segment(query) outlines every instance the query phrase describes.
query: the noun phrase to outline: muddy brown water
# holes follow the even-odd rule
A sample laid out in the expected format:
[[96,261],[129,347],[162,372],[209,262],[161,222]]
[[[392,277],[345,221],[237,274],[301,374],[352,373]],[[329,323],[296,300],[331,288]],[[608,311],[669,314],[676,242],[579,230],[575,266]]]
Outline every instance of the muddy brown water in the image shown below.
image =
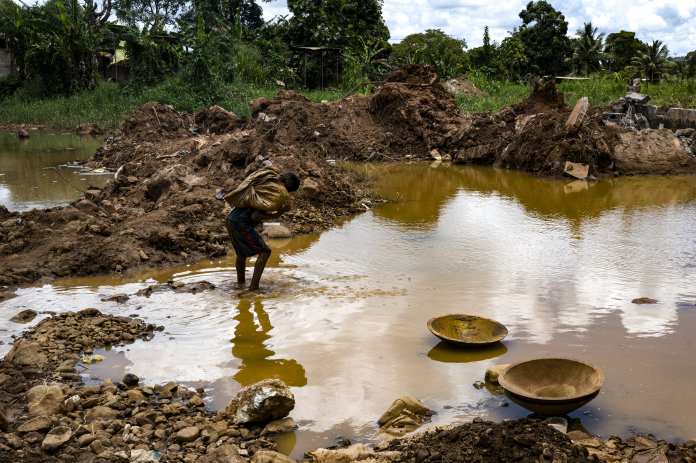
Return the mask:
[[71,134],[56,134],[39,131],[31,131],[29,140],[19,140],[15,133],[0,132],[0,204],[11,210],[23,211],[35,208],[45,208],[64,205],[75,199],[90,185],[101,186],[107,181],[108,175],[95,172],[85,172],[75,166],[69,167],[69,163],[90,158],[101,144],[100,138],[82,137]]
[[[358,216],[327,232],[272,243],[276,251],[264,280],[266,290],[257,296],[235,290],[232,257],[181,268],[151,271],[125,280],[114,276],[66,280],[18,291],[18,296],[0,304],[0,354],[8,350],[11,337],[25,327],[7,321],[16,311],[28,307],[59,312],[91,306],[113,314],[136,314],[167,328],[152,340],[105,352],[107,360],[84,369],[87,380],[119,379],[128,371],[150,384],[172,380],[206,388],[209,408],[220,409],[241,386],[274,376],[292,386],[298,403],[293,415],[301,429],[282,438],[282,448],[296,456],[311,448],[332,444],[337,437],[368,439],[375,434],[376,420],[395,398],[410,393],[437,411],[434,423],[465,421],[477,416],[499,419],[527,416],[527,412],[500,396],[474,386],[489,365],[546,356],[575,357],[603,368],[607,383],[595,400],[573,413],[590,431],[603,435],[651,432],[662,438],[695,438],[696,337],[696,180],[692,177],[651,177],[611,179],[589,184],[535,178],[522,173],[470,167],[416,165],[367,166],[382,193],[396,201]],[[511,332],[503,343],[477,350],[460,350],[441,343],[427,331],[426,321],[435,315],[464,312],[504,322]],[[138,289],[170,279],[184,281],[209,280],[218,288],[197,295],[156,292],[149,297],[132,296],[124,305],[100,299],[119,293],[134,294]],[[630,300],[643,296],[658,299],[657,305],[634,305]]]

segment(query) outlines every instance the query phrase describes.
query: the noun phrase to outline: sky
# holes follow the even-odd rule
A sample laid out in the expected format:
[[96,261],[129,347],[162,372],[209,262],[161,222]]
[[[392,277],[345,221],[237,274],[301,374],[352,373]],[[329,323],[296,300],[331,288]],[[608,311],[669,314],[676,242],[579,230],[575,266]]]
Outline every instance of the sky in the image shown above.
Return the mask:
[[[672,56],[682,56],[696,48],[696,0],[551,0],[552,5],[563,13],[569,23],[569,34],[573,35],[586,21],[590,21],[602,32],[609,33],[621,30],[635,31],[639,39],[644,41],[661,40],[667,44]],[[397,42],[410,34],[433,28],[441,29],[448,34],[460,39],[465,39],[469,47],[481,46],[484,26],[489,25],[492,40],[500,42],[513,28],[522,24],[518,14],[526,5],[529,0],[384,0],[383,15],[391,33],[391,42]],[[288,14],[286,0],[274,0],[270,3],[260,3],[264,9],[264,17],[268,20],[275,16]]]

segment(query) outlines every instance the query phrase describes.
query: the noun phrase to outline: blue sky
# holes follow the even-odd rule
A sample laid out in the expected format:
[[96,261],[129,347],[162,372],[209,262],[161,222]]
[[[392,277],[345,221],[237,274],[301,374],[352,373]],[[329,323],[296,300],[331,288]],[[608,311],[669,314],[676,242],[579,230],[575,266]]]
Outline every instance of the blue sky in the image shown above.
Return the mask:
[[[569,24],[569,31],[571,35],[586,21],[590,20],[603,32],[613,32],[621,29],[635,31],[641,40],[646,41],[657,39],[663,40],[668,46],[672,55],[684,55],[688,52],[696,49],[696,0],[550,0],[555,8],[563,12]],[[455,37],[465,39],[470,47],[480,46],[484,26],[488,24],[492,39],[500,41],[516,26],[521,23],[518,15],[529,0],[384,0],[383,14],[392,36],[392,41],[397,41],[409,34],[423,31],[429,28],[438,28]],[[269,19],[276,15],[288,14],[285,0],[274,0],[270,3],[260,3],[264,9],[264,18]]]

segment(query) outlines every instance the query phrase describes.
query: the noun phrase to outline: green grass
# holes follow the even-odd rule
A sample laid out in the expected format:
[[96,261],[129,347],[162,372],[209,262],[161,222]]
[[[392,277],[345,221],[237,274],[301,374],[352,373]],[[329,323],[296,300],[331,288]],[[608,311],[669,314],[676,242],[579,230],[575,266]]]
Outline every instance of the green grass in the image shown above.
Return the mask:
[[[528,96],[530,89],[527,85],[517,83],[494,81],[475,75],[470,78],[478,88],[486,92],[488,96],[481,98],[470,97],[463,95],[457,95],[457,101],[460,107],[466,112],[495,111],[522,101]],[[589,80],[573,81],[561,81],[560,90],[564,93],[566,103],[571,107],[580,97],[588,96],[591,105],[599,106],[606,105],[616,100],[625,94],[627,90],[627,83],[608,76],[595,76]],[[658,84],[643,83],[641,91],[651,97],[651,103],[660,106],[696,107],[696,80],[675,80],[665,80]]]
[[[81,123],[96,123],[104,129],[115,129],[125,117],[140,105],[148,101],[159,101],[185,111],[196,111],[208,105],[177,78],[172,78],[159,85],[139,91],[113,83],[102,82],[93,90],[85,91],[73,96],[42,99],[25,98],[20,92],[0,102],[0,123],[24,123],[45,125],[50,128],[62,130],[73,129]],[[477,87],[489,95],[484,97],[456,96],[457,103],[465,112],[496,111],[524,100],[530,92],[526,84],[491,80],[479,75],[471,75],[471,79]],[[598,76],[586,81],[564,81],[559,85],[566,98],[567,105],[573,105],[581,96],[588,96],[592,105],[605,105],[617,99],[626,92],[626,83],[608,76]],[[671,80],[656,84],[643,84],[643,92],[651,96],[651,102],[657,105],[689,107],[696,107],[696,80]],[[235,83],[227,86],[224,98],[214,102],[241,116],[249,116],[249,102],[260,97],[272,98],[280,90],[275,87],[264,87]],[[336,101],[351,92],[336,89],[300,91],[312,101]]]
[[[208,105],[178,79],[170,79],[159,85],[139,91],[108,82],[100,83],[94,90],[88,90],[72,96],[41,99],[27,98],[20,92],[0,102],[0,123],[15,124],[31,124],[44,125],[53,129],[73,129],[81,123],[95,123],[106,129],[116,128],[124,118],[136,108],[147,101],[157,101],[172,105],[179,110],[190,111],[198,110]],[[279,88],[271,87],[260,87],[237,84],[229,84],[224,99],[214,102],[241,116],[247,116],[249,112],[249,102],[260,97],[271,98],[277,94]],[[343,91],[331,90],[301,91],[311,101],[336,100],[344,96]]]

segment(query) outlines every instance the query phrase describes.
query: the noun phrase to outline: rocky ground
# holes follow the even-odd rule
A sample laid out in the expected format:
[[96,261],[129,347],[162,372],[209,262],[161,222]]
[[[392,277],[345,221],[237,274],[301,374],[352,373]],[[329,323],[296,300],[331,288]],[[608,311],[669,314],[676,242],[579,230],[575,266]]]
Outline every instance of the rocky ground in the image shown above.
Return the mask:
[[543,175],[562,176],[566,160],[587,165],[591,176],[649,173],[696,173],[696,159],[669,129],[634,133],[603,125],[599,113],[590,111],[579,123],[568,127],[569,111],[553,83],[537,85],[529,100],[498,113],[462,114],[451,96],[428,67],[412,66],[391,74],[373,95],[354,95],[337,102],[313,103],[295,92],[281,91],[275,99],[260,99],[251,103],[252,117],[244,120],[218,106],[190,115],[154,102],[145,104],[126,120],[118,134],[108,138],[88,166],[111,169],[115,178],[103,188],[89,188],[82,198],[65,207],[19,214],[0,207],[0,286],[18,286],[65,276],[124,272],[146,266],[173,265],[226,255],[229,245],[224,223],[227,206],[214,198],[217,190],[233,188],[243,177],[263,163],[271,162],[280,169],[296,171],[303,179],[302,189],[296,196],[294,209],[282,219],[294,234],[328,229],[341,217],[369,209],[373,203],[368,180],[341,166],[338,161],[407,161],[425,159],[482,164],[525,170]]
[[[18,339],[0,366],[0,462],[155,462],[241,462],[256,457],[255,461],[284,461],[273,450],[275,445],[268,437],[275,432],[291,430],[294,425],[290,420],[272,420],[285,417],[294,406],[293,394],[281,383],[268,381],[257,387],[243,390],[239,398],[224,411],[216,414],[205,409],[201,391],[193,391],[174,383],[150,386],[140,384],[138,378],[129,373],[117,384],[108,381],[97,386],[84,386],[75,368],[80,359],[97,348],[131,343],[138,339],[150,339],[160,328],[134,318],[106,316],[95,309],[86,309],[79,312],[63,314],[45,319]],[[261,397],[258,391],[262,389],[271,390]]]
[[[292,431],[297,427],[288,415],[295,406],[293,392],[278,380],[267,380],[242,389],[224,410],[215,413],[204,408],[204,390],[191,390],[175,383],[143,385],[135,375],[128,374],[119,382],[85,386],[75,367],[97,348],[120,345],[153,338],[161,328],[135,318],[108,316],[92,308],[45,318],[17,339],[0,365],[0,462],[115,462],[292,463],[291,459],[275,451],[274,434]],[[572,426],[563,433],[540,420],[527,419],[497,423],[476,419],[470,423],[425,431],[386,441],[374,448],[346,442],[342,447],[310,451],[305,459],[316,463],[371,462],[590,462],[696,462],[696,441],[675,445],[645,435],[624,440],[613,437],[604,441]],[[37,314],[25,311],[15,315],[29,321]],[[414,414],[397,417],[401,427]]]

